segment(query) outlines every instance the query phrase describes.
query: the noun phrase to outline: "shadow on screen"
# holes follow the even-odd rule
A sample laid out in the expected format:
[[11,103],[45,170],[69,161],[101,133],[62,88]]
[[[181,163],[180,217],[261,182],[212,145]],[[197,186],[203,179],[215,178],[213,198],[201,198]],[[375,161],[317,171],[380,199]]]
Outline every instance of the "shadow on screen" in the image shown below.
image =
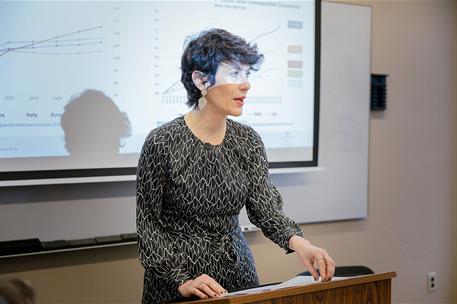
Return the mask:
[[122,139],[131,136],[131,125],[126,112],[121,112],[113,100],[100,91],[91,89],[88,89],[78,96],[71,99],[65,107],[61,119],[61,126],[65,135],[65,147],[71,158],[81,160],[85,159],[91,162],[98,161],[106,163],[117,158],[119,154],[119,149],[122,144]]

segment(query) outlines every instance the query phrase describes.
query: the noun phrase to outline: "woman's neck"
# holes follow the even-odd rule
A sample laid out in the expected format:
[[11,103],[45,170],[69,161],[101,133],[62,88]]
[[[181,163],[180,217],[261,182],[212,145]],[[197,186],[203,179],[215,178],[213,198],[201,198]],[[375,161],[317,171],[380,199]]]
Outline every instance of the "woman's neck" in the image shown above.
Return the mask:
[[215,145],[220,144],[223,140],[225,136],[226,126],[226,122],[227,116],[219,113],[215,113],[210,107],[206,107],[201,110],[194,110],[187,113],[184,117],[187,124],[194,134],[200,139],[204,142],[210,143]]

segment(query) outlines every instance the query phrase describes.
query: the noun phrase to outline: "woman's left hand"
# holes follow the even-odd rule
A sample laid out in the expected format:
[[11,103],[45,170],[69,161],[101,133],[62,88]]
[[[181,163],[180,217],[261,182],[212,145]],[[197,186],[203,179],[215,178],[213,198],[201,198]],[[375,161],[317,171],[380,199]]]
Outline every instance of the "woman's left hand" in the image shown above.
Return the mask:
[[316,267],[319,271],[322,281],[330,281],[333,277],[335,270],[335,264],[334,260],[330,257],[326,250],[313,245],[307,240],[299,236],[295,235],[290,238],[289,243],[289,248],[293,250],[298,254],[299,258],[306,268],[311,274],[315,280],[319,280],[319,275],[316,270]]

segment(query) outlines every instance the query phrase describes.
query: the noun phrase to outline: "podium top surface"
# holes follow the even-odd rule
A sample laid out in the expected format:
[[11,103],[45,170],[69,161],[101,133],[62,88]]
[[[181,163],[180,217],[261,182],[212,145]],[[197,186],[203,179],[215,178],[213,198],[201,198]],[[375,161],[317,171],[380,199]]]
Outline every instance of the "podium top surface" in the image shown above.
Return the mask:
[[347,287],[380,281],[389,280],[397,276],[395,272],[386,272],[377,274],[357,276],[355,277],[349,277],[344,279],[327,282],[318,282],[299,286],[280,288],[282,289],[269,290],[253,293],[238,295],[227,296],[219,298],[214,298],[202,300],[179,302],[180,303],[215,303],[219,304],[226,303],[246,303],[255,302],[298,295],[320,291],[343,287]]

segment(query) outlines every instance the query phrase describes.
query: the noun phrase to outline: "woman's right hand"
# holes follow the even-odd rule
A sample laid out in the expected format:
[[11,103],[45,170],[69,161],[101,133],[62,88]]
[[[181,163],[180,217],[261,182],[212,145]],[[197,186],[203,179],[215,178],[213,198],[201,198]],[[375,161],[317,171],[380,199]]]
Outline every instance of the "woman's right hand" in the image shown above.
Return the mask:
[[189,280],[179,286],[178,289],[179,293],[184,297],[190,297],[194,295],[201,299],[205,299],[209,297],[216,297],[228,292],[218,284],[214,279],[207,275],[204,274],[192,280]]

